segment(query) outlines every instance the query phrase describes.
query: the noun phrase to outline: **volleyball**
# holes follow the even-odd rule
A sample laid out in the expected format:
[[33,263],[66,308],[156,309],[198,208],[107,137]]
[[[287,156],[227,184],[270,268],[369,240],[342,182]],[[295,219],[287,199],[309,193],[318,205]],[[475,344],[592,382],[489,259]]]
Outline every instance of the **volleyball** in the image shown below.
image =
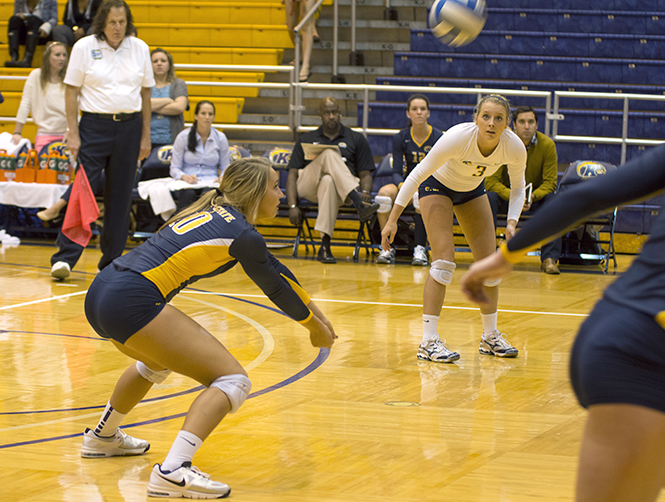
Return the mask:
[[457,47],[466,45],[473,41],[480,33],[486,21],[487,11],[485,0],[436,0],[429,11],[428,20],[428,26],[436,37],[444,44],[453,47]]

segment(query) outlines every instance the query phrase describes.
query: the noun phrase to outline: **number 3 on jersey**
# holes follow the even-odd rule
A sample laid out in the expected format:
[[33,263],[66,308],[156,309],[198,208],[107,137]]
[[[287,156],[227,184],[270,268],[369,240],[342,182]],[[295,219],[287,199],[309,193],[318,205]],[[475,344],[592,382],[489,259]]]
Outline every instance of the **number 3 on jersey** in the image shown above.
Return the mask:
[[472,174],[472,176],[477,177],[482,177],[487,169],[487,166],[485,166],[477,165],[476,168],[477,171],[476,172]]

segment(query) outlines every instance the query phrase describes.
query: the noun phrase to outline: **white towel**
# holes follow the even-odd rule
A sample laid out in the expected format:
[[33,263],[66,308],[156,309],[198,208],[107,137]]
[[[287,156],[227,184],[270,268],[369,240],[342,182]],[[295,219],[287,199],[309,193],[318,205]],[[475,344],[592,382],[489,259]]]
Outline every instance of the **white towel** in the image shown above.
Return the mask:
[[185,189],[193,189],[211,187],[217,187],[219,183],[211,182],[200,182],[196,184],[190,184],[184,181],[171,178],[160,178],[151,180],[139,182],[138,187],[138,192],[142,199],[150,201],[154,213],[160,215],[164,221],[168,220],[175,210],[176,205],[170,192]]
[[31,148],[31,142],[26,138],[21,139],[18,145],[16,145],[11,142],[13,135],[8,132],[0,133],[0,149],[6,150],[8,155],[14,155],[24,147]]

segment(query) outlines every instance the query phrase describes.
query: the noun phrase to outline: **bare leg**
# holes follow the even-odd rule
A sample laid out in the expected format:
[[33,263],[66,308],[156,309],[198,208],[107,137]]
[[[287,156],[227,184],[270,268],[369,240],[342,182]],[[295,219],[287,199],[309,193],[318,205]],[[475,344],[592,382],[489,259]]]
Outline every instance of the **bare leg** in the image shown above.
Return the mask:
[[[308,79],[310,71],[310,64],[313,45],[314,17],[311,17],[301,30],[302,38],[302,47],[303,53],[302,66],[300,70],[300,81]],[[315,4],[315,0],[305,0],[300,2],[301,6],[300,11],[300,19],[303,19],[306,14],[310,11]]]
[[[168,304],[162,312],[145,327],[127,340],[124,347],[139,356],[147,366],[157,371],[165,368],[190,377],[208,387],[218,377],[229,374],[246,374],[243,368],[219,341],[189,317]],[[191,406],[182,429],[189,432],[204,440],[230,410],[230,404],[225,394],[217,388],[208,388],[201,393]],[[127,381],[135,383],[119,388],[114,394],[117,403],[131,404],[143,389],[138,380],[129,376]],[[152,361],[158,368],[149,366]]]
[[648,502],[656,500],[665,480],[665,413],[637,405],[621,404],[603,404],[590,406],[581,446],[576,493],[576,502]]
[[[452,201],[447,197],[433,195],[420,199],[421,211],[430,243],[432,255],[432,262],[439,260],[454,261],[453,213]],[[446,287],[435,281],[428,273],[423,293],[423,314],[439,316],[445,299]]]
[[[150,389],[153,384],[145,379],[139,374],[134,362],[125,371],[118,381],[110,400],[111,406],[120,413],[126,414],[140,402]],[[165,368],[126,348],[120,343],[113,341],[114,345],[122,352],[129,356],[141,361],[155,371],[161,371]]]
[[55,204],[44,210],[37,213],[37,216],[43,221],[48,221],[52,220],[57,217],[61,210],[67,205],[67,201],[63,199],[59,199]]
[[[468,242],[472,252],[474,260],[477,261],[493,253],[496,249],[496,238],[494,230],[493,221],[490,205],[486,196],[482,196],[474,199],[464,204],[455,207],[455,214]],[[497,312],[498,302],[498,286],[496,287],[485,287],[486,294],[490,300],[489,304],[484,304],[480,305],[480,311],[484,314],[492,314]]]
[[[398,192],[397,187],[393,184],[388,184],[381,187],[378,193],[378,196],[390,197],[393,204]],[[390,212],[377,212],[377,217],[381,230],[383,229],[389,218]]]

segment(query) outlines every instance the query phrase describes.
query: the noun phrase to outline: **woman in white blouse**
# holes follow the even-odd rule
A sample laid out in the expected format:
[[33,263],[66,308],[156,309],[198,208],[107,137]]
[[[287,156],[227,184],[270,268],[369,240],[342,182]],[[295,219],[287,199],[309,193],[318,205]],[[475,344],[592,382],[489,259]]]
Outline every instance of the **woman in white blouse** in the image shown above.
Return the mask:
[[[170,175],[177,180],[182,180],[190,184],[205,183],[218,184],[224,171],[229,164],[229,146],[226,136],[212,126],[215,116],[215,108],[212,102],[203,100],[197,104],[195,110],[195,119],[193,125],[179,133],[173,145]],[[198,196],[213,188],[201,188],[197,189],[186,189],[177,191],[177,211],[195,201]]]
[[33,70],[30,74],[24,86],[21,102],[18,110],[12,142],[18,145],[22,138],[21,133],[30,113],[37,127],[37,133],[34,143],[35,150],[40,151],[43,146],[53,141],[62,140],[67,128],[65,109],[65,86],[63,82],[67,67],[68,55],[66,46],[59,42],[51,42],[47,45],[43,58],[41,68]]

